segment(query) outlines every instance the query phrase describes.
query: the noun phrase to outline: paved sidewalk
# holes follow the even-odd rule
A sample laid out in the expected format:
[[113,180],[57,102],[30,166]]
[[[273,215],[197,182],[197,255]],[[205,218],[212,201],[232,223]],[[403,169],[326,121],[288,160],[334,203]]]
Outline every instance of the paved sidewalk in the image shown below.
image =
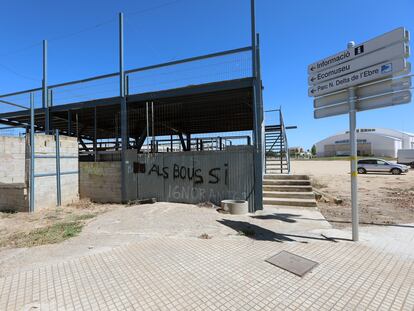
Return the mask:
[[[394,251],[388,240],[381,246],[367,242],[355,243],[350,242],[312,239],[308,241],[274,242],[241,237],[229,240],[184,238],[152,238],[118,247],[109,251],[93,254],[69,261],[20,272],[0,279],[0,310],[75,310],[287,310],[313,309],[318,310],[357,310],[376,309],[414,310],[414,257],[411,250]],[[282,250],[287,250],[321,263],[312,272],[301,278],[265,262],[264,259]]]

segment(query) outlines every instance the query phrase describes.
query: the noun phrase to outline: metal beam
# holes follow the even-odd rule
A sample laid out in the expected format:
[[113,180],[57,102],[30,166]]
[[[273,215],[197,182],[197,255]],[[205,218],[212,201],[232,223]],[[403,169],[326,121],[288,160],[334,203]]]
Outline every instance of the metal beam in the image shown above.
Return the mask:
[[140,135],[136,140],[136,146],[137,152],[141,152],[140,151],[144,143],[147,136],[147,130],[145,126]]
[[97,109],[95,106],[94,113],[94,132],[93,143],[94,161],[97,162]]
[[[190,62],[200,60],[216,57],[239,53],[242,52],[246,52],[251,50],[251,46],[250,46],[219,52],[193,57],[175,61],[138,68],[132,69],[125,71],[125,74],[129,74],[131,73],[153,69],[169,66]],[[51,85],[50,84],[49,89],[61,87],[76,84],[88,82],[101,79],[115,77],[119,75],[119,71],[114,73],[107,74],[86,78],[72,81]],[[43,90],[43,87],[37,88],[4,94],[1,94],[0,97],[1,98],[33,92]]]
[[191,151],[191,134],[189,133],[187,134],[186,135],[186,141],[187,141],[186,143],[187,147],[186,151]]
[[72,115],[71,110],[68,110],[68,133],[70,137],[72,134]]
[[35,185],[34,181],[35,167],[35,134],[34,125],[35,121],[34,106],[34,97],[33,93],[30,93],[30,148],[30,180],[29,185],[30,189],[29,198],[29,212],[34,212],[35,208]]
[[88,147],[86,145],[81,137],[79,137],[79,142],[86,151],[89,152],[90,151]]
[[253,121],[254,127],[253,131],[254,143],[254,172],[255,176],[254,191],[254,206],[251,210],[252,212],[263,209],[263,179],[262,150],[262,124],[260,114],[260,94],[259,92],[260,84],[258,80],[257,65],[257,52],[256,37],[255,14],[255,0],[251,0],[251,35],[252,57],[253,94]]
[[56,204],[57,206],[61,206],[61,179],[60,160],[60,144],[59,131],[60,130],[56,129],[55,136],[56,148],[55,152],[56,160],[56,196],[57,200]]
[[45,110],[45,124],[44,129],[45,127],[45,133],[48,134],[50,133],[49,106],[48,97],[47,76],[47,40],[43,40],[43,69],[42,90],[42,106]]
[[[199,85],[180,88],[175,89],[131,95],[128,98],[128,103],[139,102],[144,102],[147,100],[158,100],[166,98],[195,95],[202,93],[217,92],[241,89],[247,88],[251,88],[253,84],[253,78],[242,78],[233,80],[203,84]],[[85,101],[83,102],[66,104],[50,107],[50,112],[55,112],[80,109],[109,106],[114,105],[119,103],[119,96],[107,98]],[[6,118],[26,116],[29,115],[28,111],[15,111],[17,112],[0,113],[0,118]],[[44,108],[37,108],[35,111],[35,115],[44,113]]]
[[178,133],[179,138],[184,152],[185,151],[187,150],[187,149],[182,133]]

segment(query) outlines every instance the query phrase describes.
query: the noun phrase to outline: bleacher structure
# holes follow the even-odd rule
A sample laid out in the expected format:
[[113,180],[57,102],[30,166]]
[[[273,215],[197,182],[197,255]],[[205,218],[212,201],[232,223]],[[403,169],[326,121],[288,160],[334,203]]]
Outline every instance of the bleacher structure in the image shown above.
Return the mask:
[[254,179],[254,206],[251,211],[262,209],[262,187],[264,172],[269,173],[289,173],[289,159],[286,133],[281,111],[279,125],[262,126],[264,121],[259,36],[255,31],[254,0],[251,0],[251,46],[197,56],[175,61],[126,70],[124,69],[123,32],[123,14],[119,13],[119,72],[51,85],[48,84],[47,65],[47,41],[43,45],[43,80],[42,87],[0,95],[0,103],[13,108],[9,110],[0,110],[0,124],[10,127],[20,128],[29,133],[31,128],[37,133],[53,134],[57,132],[61,135],[76,137],[79,143],[79,161],[93,162],[104,161],[121,161],[122,177],[122,198],[126,197],[127,151],[134,150],[139,154],[198,151],[226,151],[241,145],[253,147]]

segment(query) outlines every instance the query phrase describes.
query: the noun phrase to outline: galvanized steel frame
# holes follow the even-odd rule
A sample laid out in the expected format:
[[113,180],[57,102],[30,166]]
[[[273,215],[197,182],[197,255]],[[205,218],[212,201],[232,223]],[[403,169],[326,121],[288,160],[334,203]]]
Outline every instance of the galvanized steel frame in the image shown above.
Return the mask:
[[[31,211],[34,211],[34,193],[32,197],[32,189],[34,191],[34,178],[37,177],[47,176],[44,174],[34,174],[34,139],[34,118],[35,112],[33,100],[33,92],[42,90],[42,109],[45,114],[45,125],[44,127],[46,134],[50,133],[50,122],[49,118],[50,108],[53,106],[52,95],[48,92],[55,88],[107,78],[119,76],[121,115],[122,165],[122,201],[125,201],[126,195],[126,175],[125,154],[128,143],[127,126],[127,119],[126,96],[129,92],[128,74],[180,64],[243,52],[252,51],[253,104],[253,117],[254,121],[253,130],[254,143],[255,189],[255,202],[254,211],[263,209],[262,198],[263,162],[264,151],[263,148],[263,108],[262,87],[260,71],[259,38],[256,32],[255,17],[255,0],[251,0],[251,46],[198,56],[175,61],[128,70],[124,71],[124,49],[123,26],[123,14],[119,12],[119,72],[92,77],[48,86],[47,81],[47,41],[43,40],[43,72],[42,87],[33,89],[0,95],[1,98],[28,93],[30,93],[31,105],[30,110],[31,122],[30,126],[31,130],[31,141],[32,155],[30,181],[32,186],[31,189]],[[77,172],[69,172],[63,173],[56,171],[57,180],[60,180],[60,175]],[[55,133],[58,141],[59,133]],[[22,108],[20,105],[9,103]],[[60,206],[60,197],[57,203]],[[3,99],[1,102],[6,103]],[[57,153],[56,158],[60,155]]]

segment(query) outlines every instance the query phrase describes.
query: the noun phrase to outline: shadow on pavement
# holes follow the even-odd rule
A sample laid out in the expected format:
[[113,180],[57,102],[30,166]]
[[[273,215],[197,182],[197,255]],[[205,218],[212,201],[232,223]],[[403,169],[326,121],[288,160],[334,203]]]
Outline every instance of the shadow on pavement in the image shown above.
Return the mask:
[[285,213],[275,213],[273,214],[249,216],[252,218],[266,220],[279,220],[284,222],[293,223],[297,222],[298,221],[292,218],[299,218],[301,215]]
[[252,239],[257,240],[265,241],[284,242],[290,242],[309,243],[306,241],[302,241],[297,239],[306,239],[323,241],[332,242],[338,242],[336,240],[351,241],[351,239],[342,238],[328,237],[321,235],[320,237],[316,236],[310,236],[300,235],[281,233],[275,232],[257,225],[242,221],[237,221],[225,219],[217,220],[220,224],[224,225],[234,230],[240,234]]

